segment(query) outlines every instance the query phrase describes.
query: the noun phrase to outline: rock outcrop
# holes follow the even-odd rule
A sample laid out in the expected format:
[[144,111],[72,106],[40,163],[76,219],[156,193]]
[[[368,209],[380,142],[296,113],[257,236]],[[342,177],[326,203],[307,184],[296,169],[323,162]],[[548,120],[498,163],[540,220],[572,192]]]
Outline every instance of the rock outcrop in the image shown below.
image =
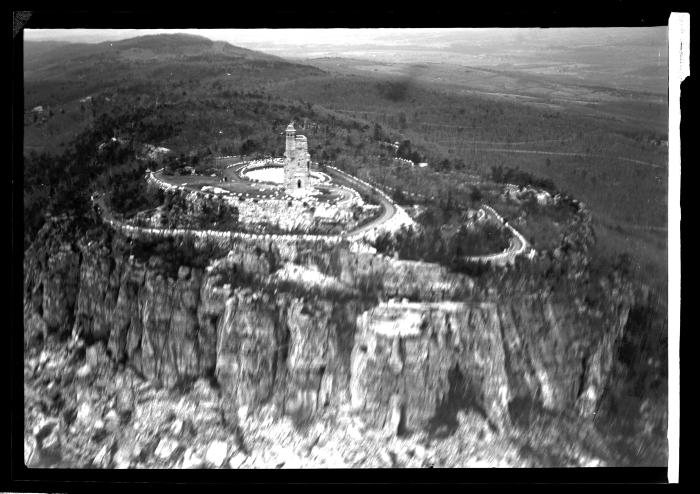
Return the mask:
[[[270,276],[281,263],[276,246],[245,245],[218,259],[211,259],[207,268],[181,265],[173,271],[156,254],[146,258],[120,252],[110,240],[85,240],[34,245],[28,252],[25,267],[25,319],[31,331],[72,332],[89,343],[104,342],[112,360],[129,364],[147,378],[170,387],[208,376],[217,379],[227,408],[238,418],[269,404],[300,423],[308,421],[323,408],[350,402],[370,427],[400,432],[424,429],[466,407],[482,415],[497,429],[509,428],[513,403],[531,401],[555,411],[575,409],[587,416],[595,412],[609,373],[617,339],[624,326],[629,305],[621,296],[611,301],[609,310],[595,312],[554,296],[470,300],[471,281],[467,276],[424,270],[424,266],[337,249],[329,252],[298,252],[295,258],[354,290],[354,295],[342,300],[342,293],[304,293],[303,287],[277,289]],[[377,305],[376,297],[408,293],[427,302]],[[429,302],[454,297],[462,302]]]
[[412,304],[383,304],[361,315],[352,356],[351,398],[353,407],[362,413],[369,423],[381,427],[388,427],[394,432],[424,428],[447,407],[461,404],[474,407],[489,418],[498,428],[508,427],[508,404],[509,392],[505,357],[495,304],[464,304],[460,303]]

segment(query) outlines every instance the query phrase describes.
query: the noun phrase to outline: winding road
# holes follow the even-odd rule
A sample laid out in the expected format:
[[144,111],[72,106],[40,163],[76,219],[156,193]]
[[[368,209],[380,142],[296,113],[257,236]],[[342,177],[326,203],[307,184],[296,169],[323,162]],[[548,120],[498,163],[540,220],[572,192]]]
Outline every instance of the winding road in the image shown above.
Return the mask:
[[397,212],[394,204],[387,200],[383,196],[379,196],[379,200],[383,209],[381,215],[375,219],[364,225],[359,226],[347,233],[348,236],[362,235],[383,224],[390,220]]
[[[372,220],[365,225],[361,225],[353,229],[346,233],[346,236],[360,236],[380,226],[390,220],[397,212],[395,204],[389,200],[382,194],[377,194],[382,210],[380,216]],[[353,183],[354,187],[362,189],[367,192],[374,192],[372,189],[351,175],[335,170],[329,170],[331,177],[333,174]]]
[[[398,215],[396,226],[401,226],[404,221],[412,222],[411,218],[383,192],[376,187],[360,179],[330,166],[327,172],[335,177],[352,185],[352,188],[363,190],[374,194],[380,204],[382,211],[378,217],[341,235],[330,236],[318,235],[281,235],[281,237],[295,237],[318,240],[323,239],[335,242],[345,240],[360,240],[368,233],[390,222]],[[235,237],[248,238],[270,238],[280,236],[260,235],[239,232],[184,229],[146,228],[127,224],[120,220],[116,220],[104,203],[104,198],[102,194],[94,193],[91,198],[98,212],[106,222],[127,234],[132,234],[136,232],[161,236],[189,234],[204,238],[211,236],[218,238],[231,239]],[[511,231],[512,235],[509,247],[502,252],[465,258],[469,260],[479,262],[489,262],[496,265],[504,265],[513,262],[516,257],[529,251],[533,253],[524,237],[514,228],[505,222],[504,218],[489,206],[485,205],[481,208],[485,214],[490,216]],[[155,172],[151,172],[150,179],[160,182],[155,176]],[[173,185],[162,182],[162,186],[170,187]],[[184,189],[184,185],[175,186]],[[343,187],[340,183],[336,184]]]

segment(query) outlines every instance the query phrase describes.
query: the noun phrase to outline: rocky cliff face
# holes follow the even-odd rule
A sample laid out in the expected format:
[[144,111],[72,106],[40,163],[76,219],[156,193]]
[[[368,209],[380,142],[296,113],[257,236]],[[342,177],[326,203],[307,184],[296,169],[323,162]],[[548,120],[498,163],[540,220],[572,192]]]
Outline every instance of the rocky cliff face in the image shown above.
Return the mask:
[[[369,299],[348,300],[273,289],[265,283],[275,266],[274,248],[235,252],[212,262],[206,269],[181,265],[176,272],[164,271],[159,257],[142,258],[120,253],[109,241],[82,239],[74,244],[56,237],[53,242],[38,242],[27,251],[25,266],[25,318],[28,343],[36,333],[72,333],[90,344],[103,341],[113,361],[126,363],[150,380],[170,387],[205,377],[215,378],[221,390],[223,411],[238,421],[269,405],[301,425],[327,409],[350,405],[368,427],[400,435],[429,429],[437,424],[454,422],[458,410],[469,410],[482,416],[495,431],[511,429],[514,403],[531,402],[555,412],[573,410],[587,417],[595,412],[610,371],[616,341],[625,324],[629,305],[621,298],[610,304],[610,310],[594,313],[555,296],[483,301],[378,303]],[[326,271],[357,287],[345,260],[326,258]]]
[[427,304],[384,304],[363,314],[353,350],[351,393],[353,407],[364,414],[369,423],[398,432],[420,429],[439,417],[446,407],[463,405],[472,407],[482,413],[498,427],[507,427],[509,422],[507,405],[509,394],[503,347],[494,305],[451,303]]
[[354,407],[364,413],[372,423],[397,429],[413,429],[423,427],[439,415],[441,407],[449,406],[449,401],[462,402],[479,410],[498,428],[509,427],[509,404],[517,400],[536,402],[546,409],[559,412],[576,408],[585,415],[593,415],[605,385],[612,362],[615,335],[624,327],[628,310],[621,307],[617,313],[586,316],[572,314],[570,308],[551,299],[541,300],[533,298],[495,303],[421,303],[383,304],[361,315],[353,352],[351,395]]
[[309,419],[317,409],[327,406],[332,400],[337,402],[342,391],[341,385],[343,367],[339,352],[339,333],[344,322],[329,300],[307,300],[282,293],[274,299],[267,294],[245,288],[236,290],[226,303],[225,311],[218,330],[216,376],[230,404],[237,409],[251,410],[270,400],[274,401],[282,412],[293,416],[301,422]]

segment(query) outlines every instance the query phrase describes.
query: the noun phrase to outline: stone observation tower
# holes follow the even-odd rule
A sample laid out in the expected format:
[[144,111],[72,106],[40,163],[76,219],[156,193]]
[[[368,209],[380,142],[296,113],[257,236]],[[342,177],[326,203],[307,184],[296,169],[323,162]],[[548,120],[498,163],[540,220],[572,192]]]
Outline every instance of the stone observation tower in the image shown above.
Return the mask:
[[287,190],[292,191],[308,190],[310,187],[310,156],[308,152],[306,136],[300,135],[296,135],[296,130],[291,122],[286,129],[286,142],[284,172],[284,184]]

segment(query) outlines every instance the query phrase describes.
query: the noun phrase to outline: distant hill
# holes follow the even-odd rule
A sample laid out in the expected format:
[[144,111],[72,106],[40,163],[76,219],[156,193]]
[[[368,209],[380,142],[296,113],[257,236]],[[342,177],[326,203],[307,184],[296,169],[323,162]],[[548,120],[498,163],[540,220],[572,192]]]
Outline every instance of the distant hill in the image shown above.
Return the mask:
[[[143,36],[117,41],[94,43],[70,43],[39,41],[24,42],[24,77],[25,149],[49,150],[68,142],[89,125],[102,111],[95,102],[117,100],[123,104],[178,104],[184,101],[196,102],[198,108],[212,104],[221,104],[241,92],[258,92],[265,83],[313,78],[327,74],[322,69],[288,61],[275,56],[198,36],[179,34],[160,34]],[[38,105],[46,110],[41,114],[30,111]]]
[[112,84],[121,80],[165,77],[176,80],[197,75],[200,79],[220,74],[253,69],[259,77],[261,72],[269,71],[271,80],[276,77],[320,75],[324,72],[317,68],[292,63],[275,56],[199,36],[183,34],[161,34],[144,36],[118,41],[95,43],[67,43],[26,41],[24,45],[24,72],[25,82],[70,81],[79,85],[86,78],[92,82]]
[[228,56],[252,59],[282,61],[279,57],[248,49],[237,47],[224,42],[213,41],[205,37],[186,34],[161,34],[157,35],[148,35],[117,41],[109,41],[98,43],[79,43],[44,41],[24,41],[24,54],[25,70],[34,70],[50,64],[60,63],[91,55],[107,55],[117,58],[130,58],[133,52],[138,52],[145,56],[185,56],[209,53],[216,53]]

